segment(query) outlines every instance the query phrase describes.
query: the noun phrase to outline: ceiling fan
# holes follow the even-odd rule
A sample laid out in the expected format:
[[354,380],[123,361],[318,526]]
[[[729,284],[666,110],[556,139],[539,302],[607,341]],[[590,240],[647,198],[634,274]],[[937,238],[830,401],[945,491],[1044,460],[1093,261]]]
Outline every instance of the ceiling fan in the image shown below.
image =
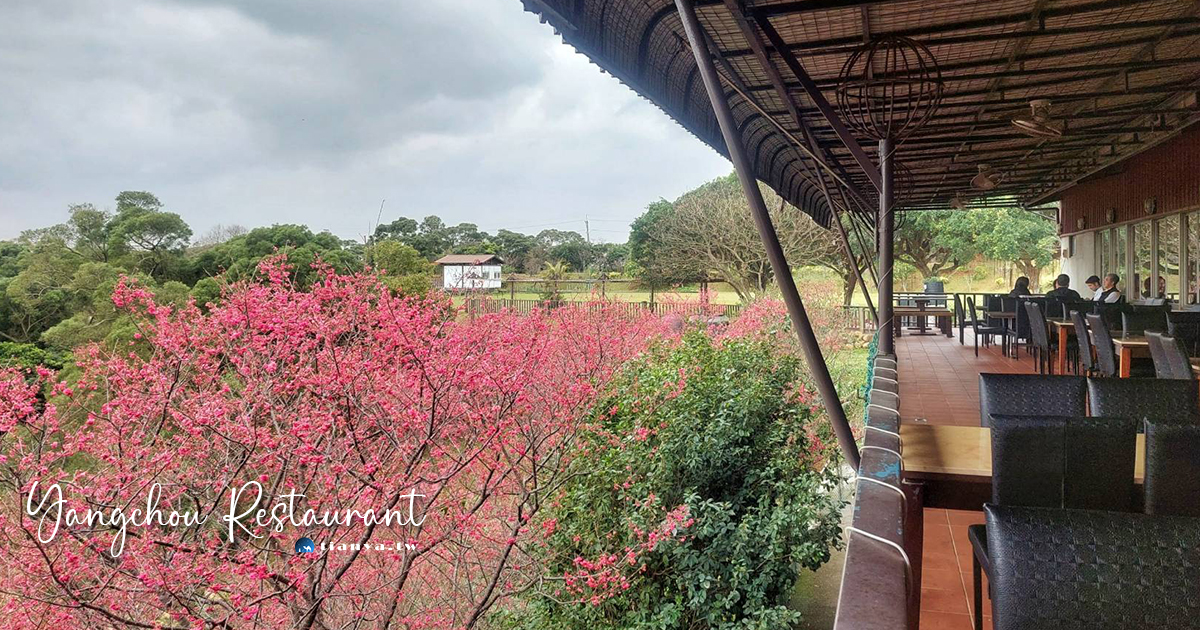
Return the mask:
[[1051,102],[1047,99],[1034,99],[1030,101],[1031,112],[1029,116],[1020,116],[1011,120],[1012,124],[1017,130],[1026,135],[1039,138],[1057,138],[1063,136],[1063,125],[1052,120],[1050,112]]
[[972,178],[970,183],[973,188],[983,191],[988,191],[996,188],[1002,179],[1002,174],[986,164],[978,164],[978,174]]

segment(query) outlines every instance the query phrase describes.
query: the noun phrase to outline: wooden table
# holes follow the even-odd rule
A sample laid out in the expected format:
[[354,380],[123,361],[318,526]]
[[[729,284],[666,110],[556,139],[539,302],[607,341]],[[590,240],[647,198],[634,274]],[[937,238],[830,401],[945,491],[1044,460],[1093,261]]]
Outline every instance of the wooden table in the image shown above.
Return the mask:
[[[990,429],[986,427],[965,426],[933,425],[904,422],[900,427],[904,464],[906,476],[925,479],[951,476],[990,482],[992,470]],[[1135,466],[1135,481],[1141,482],[1144,475],[1144,435],[1139,433],[1137,439]]]
[[1118,354],[1118,376],[1123,378],[1130,377],[1132,359],[1136,356],[1142,357],[1149,356],[1149,341],[1144,335],[1129,335],[1127,336],[1113,336],[1113,342]]
[[1067,356],[1067,351],[1069,335],[1074,331],[1074,323],[1070,320],[1060,321],[1062,320],[1052,319],[1048,322],[1052,329],[1057,329],[1058,343],[1057,358],[1058,370],[1058,374],[1062,375],[1066,374]]
[[943,307],[931,308],[905,307],[894,307],[893,316],[895,323],[895,336],[900,336],[901,327],[899,323],[902,317],[916,317],[920,318],[919,332],[913,334],[925,334],[924,317],[935,317],[942,333],[949,337],[953,337],[953,331],[950,321],[953,314],[951,310]]

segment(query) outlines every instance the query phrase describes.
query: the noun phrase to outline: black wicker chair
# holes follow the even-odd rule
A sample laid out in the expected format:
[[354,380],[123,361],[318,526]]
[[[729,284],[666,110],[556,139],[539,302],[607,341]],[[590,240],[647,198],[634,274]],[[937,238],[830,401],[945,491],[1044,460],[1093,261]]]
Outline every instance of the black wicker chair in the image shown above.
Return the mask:
[[1032,353],[1040,374],[1053,373],[1052,349],[1048,333],[1047,324],[1039,304],[1033,301],[1027,301],[1023,304],[1027,317],[1029,332],[1029,337],[1032,347]]
[[1124,335],[1134,335],[1143,334],[1147,331],[1166,331],[1168,327],[1167,313],[1170,307],[1164,306],[1139,306],[1135,305],[1121,311],[1121,328]]
[[1091,376],[1095,368],[1095,364],[1092,353],[1090,336],[1088,332],[1087,323],[1083,315],[1080,311],[1075,310],[1070,312],[1070,318],[1073,323],[1074,333],[1077,345],[1077,354],[1078,360],[1083,369],[1085,375]]
[[954,302],[954,309],[955,321],[958,328],[959,334],[960,345],[965,345],[965,337],[964,332],[967,325],[966,315],[960,294],[953,294]]
[[968,315],[973,332],[975,357],[978,357],[979,351],[979,341],[982,334],[985,347],[990,345],[992,336],[997,335],[1004,336],[1004,328],[998,325],[983,325],[979,323],[976,313],[975,304],[972,297],[968,295],[967,300]]
[[[1043,417],[994,415],[991,433],[992,467],[992,503],[999,505],[1123,511],[1130,511],[1133,504],[1137,422],[1129,418]],[[986,528],[982,525],[967,527],[973,553],[973,594],[974,628],[982,628],[982,574],[991,575]]]
[[1186,349],[1187,356],[1200,356],[1200,311],[1192,311],[1178,312],[1172,311],[1167,314],[1167,333],[1181,341]]
[[1050,376],[1031,374],[985,374],[979,376],[981,426],[990,426],[990,415],[1031,416],[1087,416],[1086,398],[1087,380],[1083,377],[1062,375]]
[[1170,515],[1200,517],[1200,425],[1169,422],[1147,422],[1145,427],[1146,437],[1145,476],[1145,513],[1155,515]]
[[1107,417],[1126,417],[1145,420],[1187,421],[1200,424],[1200,396],[1195,382],[1174,379],[1136,378],[1103,379],[1089,378],[1087,384],[1091,415]]
[[1195,377],[1186,348],[1180,339],[1166,334],[1148,331],[1146,335],[1153,359],[1157,378],[1179,379],[1193,381]]
[[1102,376],[1113,377],[1117,375],[1117,368],[1115,350],[1109,329],[1102,315],[1088,314],[1086,317],[1092,341],[1096,354],[1095,372]]

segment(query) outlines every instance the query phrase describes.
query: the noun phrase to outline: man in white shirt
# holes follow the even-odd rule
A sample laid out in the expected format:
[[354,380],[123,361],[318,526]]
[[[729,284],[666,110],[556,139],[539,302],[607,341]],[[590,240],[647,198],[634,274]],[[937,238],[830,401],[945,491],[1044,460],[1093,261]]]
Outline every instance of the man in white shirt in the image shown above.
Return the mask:
[[1102,291],[1100,278],[1094,275],[1088,277],[1085,283],[1087,287],[1093,294],[1092,300],[1098,301]]
[[1118,275],[1114,273],[1110,273],[1104,276],[1102,287],[1095,295],[1095,300],[1108,303],[1115,303],[1121,299],[1121,294],[1116,285],[1120,280]]

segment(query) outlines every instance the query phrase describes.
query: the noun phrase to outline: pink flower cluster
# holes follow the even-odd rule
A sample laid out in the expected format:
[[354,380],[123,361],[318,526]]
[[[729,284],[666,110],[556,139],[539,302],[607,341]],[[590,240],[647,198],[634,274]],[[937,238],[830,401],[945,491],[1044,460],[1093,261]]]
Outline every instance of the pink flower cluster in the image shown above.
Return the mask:
[[[114,304],[132,313],[140,337],[118,353],[95,346],[76,352],[77,365],[62,375],[0,372],[0,481],[9,497],[0,508],[0,628],[315,628],[352,627],[355,619],[371,627],[444,628],[474,626],[496,602],[542,578],[531,543],[553,531],[554,523],[531,524],[571,460],[575,439],[597,398],[623,363],[667,332],[660,319],[598,304],[596,308],[466,317],[444,301],[397,298],[371,274],[341,275],[319,267],[321,280],[304,292],[292,285],[286,260],[277,257],[262,264],[258,279],[231,286],[212,308],[159,306],[145,287],[124,279],[113,294]],[[266,532],[229,542],[219,518],[229,511],[229,489],[250,481],[260,482],[268,496],[298,491],[312,510],[387,509],[412,490],[422,495],[422,526],[341,526],[303,531]],[[62,484],[69,506],[79,510],[137,506],[153,483],[162,485],[161,509],[193,510],[211,516],[206,526],[188,529],[152,526],[131,530],[122,556],[109,556],[110,530],[77,527],[41,544],[35,522],[16,506],[34,482]],[[675,515],[642,544],[651,546],[685,526],[686,515]],[[291,549],[298,536],[307,536],[330,550],[298,556]],[[414,552],[371,550],[372,543],[414,542]],[[600,574],[615,561],[600,559],[580,570]],[[333,551],[333,547],[359,544],[359,551]]]

